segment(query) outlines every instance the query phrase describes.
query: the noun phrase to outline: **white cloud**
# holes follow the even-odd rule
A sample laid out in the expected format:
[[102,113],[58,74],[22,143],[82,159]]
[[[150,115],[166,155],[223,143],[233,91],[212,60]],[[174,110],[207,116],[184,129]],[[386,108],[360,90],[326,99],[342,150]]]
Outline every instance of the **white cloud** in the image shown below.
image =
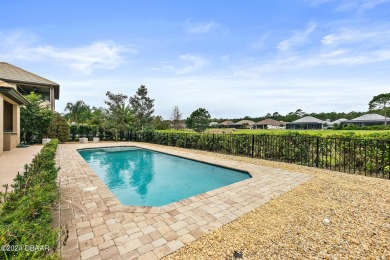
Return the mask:
[[134,54],[136,53],[135,49],[116,44],[112,42],[95,42],[89,45],[81,47],[65,49],[61,49],[50,46],[42,46],[31,49],[35,52],[43,56],[53,59],[70,66],[74,69],[85,73],[89,73],[96,69],[111,69],[115,68],[124,62],[125,54],[128,53]]
[[190,54],[185,54],[178,56],[179,60],[174,62],[164,62],[163,69],[168,69],[175,72],[176,74],[181,75],[191,73],[200,69],[204,67],[208,62],[205,58],[198,56]]
[[362,14],[370,10],[375,8],[380,5],[390,2],[390,0],[345,0],[341,1],[331,0],[307,0],[310,4],[317,7],[318,6],[331,2],[336,3],[336,5],[335,10],[341,12],[355,11],[360,14]]
[[211,32],[212,30],[216,29],[218,25],[217,23],[213,21],[201,22],[194,23],[189,20],[187,23],[187,32],[190,33],[199,34]]
[[282,51],[285,51],[290,49],[291,48],[297,46],[295,45],[300,45],[307,42],[309,39],[309,35],[317,28],[316,24],[312,23],[310,23],[304,31],[294,31],[291,36],[287,39],[281,42],[277,45],[277,48]]
[[221,58],[220,59],[224,62],[230,62],[230,55],[224,55],[219,57]]
[[381,42],[385,42],[390,40],[390,30],[386,29],[378,30],[367,29],[367,28],[362,29],[352,28],[340,28],[335,32],[328,34],[322,38],[321,43],[325,45],[336,45],[354,43],[361,42],[372,43],[377,44]]
[[338,66],[343,66],[344,71],[346,66],[351,66],[366,65],[381,62],[386,62],[390,61],[390,49],[384,49],[368,51],[361,54],[349,49],[336,49],[338,50],[326,51],[321,51],[317,53],[313,53],[290,56],[285,58],[277,58],[270,60],[259,61],[259,60],[237,66],[233,70],[234,75],[244,77],[260,78],[267,73],[286,71],[296,71],[300,69],[311,69],[318,68],[322,66],[327,67],[333,67],[336,71]]
[[375,8],[380,5],[386,3],[390,2],[389,0],[344,0],[336,9],[336,10],[341,11],[352,11],[356,10],[358,13],[363,14],[363,13]]
[[97,41],[88,45],[68,48],[61,48],[50,45],[46,45],[40,44],[39,39],[36,35],[30,33],[22,32],[0,33],[0,59],[11,61],[15,60],[38,61],[53,61],[65,66],[68,66],[76,70],[87,74],[96,69],[111,69],[115,68],[125,61],[126,55],[131,54],[135,54],[136,50],[131,46],[121,45],[111,41]]

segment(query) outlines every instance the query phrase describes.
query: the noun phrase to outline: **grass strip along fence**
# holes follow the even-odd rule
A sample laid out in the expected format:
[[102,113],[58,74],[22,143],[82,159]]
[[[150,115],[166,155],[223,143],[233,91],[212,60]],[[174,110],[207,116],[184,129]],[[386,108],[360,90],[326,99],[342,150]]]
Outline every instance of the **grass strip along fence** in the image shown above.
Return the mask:
[[57,171],[54,160],[56,151],[58,144],[58,140],[53,140],[42,148],[41,152],[35,156],[31,164],[25,166],[23,174],[18,174],[12,185],[13,191],[0,194],[0,259],[59,259],[56,251],[58,240],[58,230],[52,227],[52,219],[53,203],[59,198],[59,189],[56,181],[57,175]]
[[149,132],[141,133],[129,133],[126,140],[145,142],[178,147],[208,151],[232,155],[243,156],[261,159],[285,162],[343,172],[390,179],[390,140],[387,135],[381,137],[384,139],[360,138],[352,138],[346,134],[336,137],[325,137],[304,135],[297,133],[288,133],[285,135],[274,135],[270,134],[258,135],[213,134],[169,133]]

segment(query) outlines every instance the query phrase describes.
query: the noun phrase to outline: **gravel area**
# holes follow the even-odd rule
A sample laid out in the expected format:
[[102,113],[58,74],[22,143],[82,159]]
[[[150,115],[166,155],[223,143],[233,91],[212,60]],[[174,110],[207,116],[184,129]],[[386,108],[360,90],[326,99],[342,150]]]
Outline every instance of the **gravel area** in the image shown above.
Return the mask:
[[164,259],[234,259],[238,258],[249,259],[301,259],[305,258],[320,259],[390,259],[390,181],[381,179],[347,174],[289,164],[239,157],[223,155],[199,151],[193,152],[240,161],[250,162],[258,165],[274,167],[313,175],[315,178],[258,208],[238,219],[208,234],[168,256]]

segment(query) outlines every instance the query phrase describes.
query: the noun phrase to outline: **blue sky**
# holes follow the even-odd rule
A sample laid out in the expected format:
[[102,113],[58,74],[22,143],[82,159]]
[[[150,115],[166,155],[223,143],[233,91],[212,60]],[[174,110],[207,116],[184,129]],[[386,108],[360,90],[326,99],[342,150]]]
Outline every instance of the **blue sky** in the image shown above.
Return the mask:
[[168,118],[174,106],[178,105],[185,118],[199,106],[208,109],[212,117],[233,118],[248,116],[256,117],[275,112],[284,114],[299,108],[307,112],[332,112],[366,111],[373,95],[390,92],[390,0],[321,0],[239,1],[226,0],[204,1],[38,1],[1,1],[2,16],[0,24],[0,61],[6,61],[61,84],[60,100],[56,104],[56,110],[62,113],[66,103],[81,99],[91,106],[104,106],[105,94],[107,90],[132,96],[141,84],[146,85],[151,97],[155,99],[155,114]]

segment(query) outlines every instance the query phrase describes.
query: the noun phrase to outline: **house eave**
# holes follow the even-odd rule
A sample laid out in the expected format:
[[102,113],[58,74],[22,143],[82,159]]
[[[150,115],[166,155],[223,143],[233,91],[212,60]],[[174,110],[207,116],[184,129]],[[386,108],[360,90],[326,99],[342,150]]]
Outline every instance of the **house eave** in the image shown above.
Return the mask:
[[6,87],[0,87],[0,93],[9,98],[13,101],[20,105],[28,105],[29,103],[29,101],[24,98],[19,92],[12,88]]
[[11,82],[11,83],[34,86],[40,87],[39,86],[49,87],[53,87],[54,89],[55,99],[58,100],[59,98],[59,94],[60,86],[58,83],[52,82],[55,84],[43,83],[27,81],[23,81],[10,79],[4,78],[0,78],[0,80],[2,80],[6,82]]

